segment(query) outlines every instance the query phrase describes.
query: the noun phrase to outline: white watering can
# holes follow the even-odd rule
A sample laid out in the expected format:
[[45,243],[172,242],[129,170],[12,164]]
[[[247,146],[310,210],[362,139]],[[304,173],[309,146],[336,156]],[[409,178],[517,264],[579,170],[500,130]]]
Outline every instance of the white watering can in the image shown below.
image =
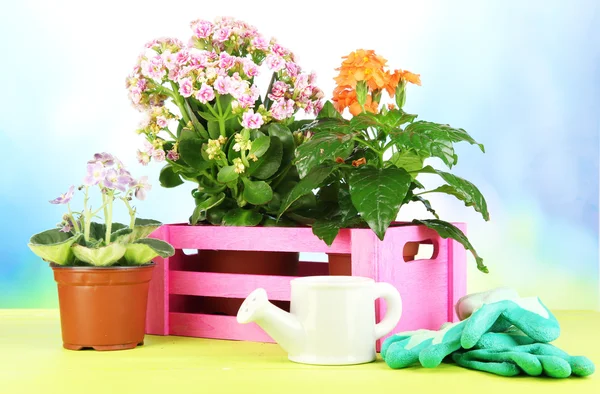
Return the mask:
[[[352,276],[311,276],[291,280],[291,305],[289,313],[270,303],[265,290],[261,288],[254,290],[245,300],[237,313],[237,322],[244,324],[254,321],[287,352],[289,360],[300,363],[324,365],[342,365],[366,363],[376,360],[375,344],[377,340],[392,331],[399,321],[402,311],[402,304],[400,295],[396,288],[387,283],[377,283],[371,278]],[[386,300],[387,311],[380,323],[375,323],[375,301],[378,297]]]

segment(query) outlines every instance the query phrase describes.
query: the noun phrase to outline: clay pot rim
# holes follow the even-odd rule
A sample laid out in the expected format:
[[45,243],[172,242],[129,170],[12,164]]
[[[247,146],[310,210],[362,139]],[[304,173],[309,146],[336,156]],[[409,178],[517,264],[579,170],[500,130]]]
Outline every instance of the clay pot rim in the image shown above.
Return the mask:
[[69,270],[81,270],[85,271],[108,270],[135,270],[143,268],[147,268],[152,267],[157,264],[153,262],[145,264],[136,266],[65,266],[53,263],[48,264],[52,269]]

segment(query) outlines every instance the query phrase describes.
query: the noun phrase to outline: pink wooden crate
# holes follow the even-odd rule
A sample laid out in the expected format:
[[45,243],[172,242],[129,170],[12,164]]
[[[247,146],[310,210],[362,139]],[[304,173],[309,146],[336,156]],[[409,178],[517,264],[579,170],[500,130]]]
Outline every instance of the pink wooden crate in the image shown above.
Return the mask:
[[[278,276],[197,272],[181,264],[191,257],[183,253],[183,249],[337,253],[351,254],[352,275],[369,277],[375,280],[392,284],[399,290],[403,303],[403,315],[393,333],[418,329],[439,329],[442,323],[457,320],[453,304],[466,293],[466,250],[457,242],[439,237],[434,231],[422,226],[409,226],[389,227],[384,240],[380,241],[370,229],[343,229],[330,247],[313,235],[310,228],[191,226],[184,224],[163,225],[152,236],[172,243],[177,253],[168,259],[156,259],[157,266],[150,287],[146,332],[155,335],[176,335],[220,339],[274,342],[254,323],[243,325],[237,323],[235,316],[213,314],[186,308],[186,303],[181,302],[180,297],[220,297],[242,299],[259,286],[266,290],[271,301],[290,301],[290,276]],[[432,243],[434,251],[431,259],[405,262],[402,251],[407,242]],[[327,263],[300,262],[299,276],[326,275],[328,271]],[[375,303],[377,320],[385,314],[385,302],[379,300]],[[453,223],[464,232],[467,227],[462,223]]]

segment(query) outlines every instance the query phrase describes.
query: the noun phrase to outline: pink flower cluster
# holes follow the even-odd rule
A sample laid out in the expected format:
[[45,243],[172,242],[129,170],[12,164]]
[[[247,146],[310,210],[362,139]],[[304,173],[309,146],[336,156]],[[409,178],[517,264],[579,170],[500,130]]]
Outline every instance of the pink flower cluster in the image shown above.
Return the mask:
[[[233,99],[230,104],[232,113],[236,114],[244,127],[257,128],[273,119],[282,120],[292,117],[300,108],[309,114],[317,114],[322,106],[323,93],[315,84],[315,75],[304,73],[295,61],[293,53],[279,44],[274,39],[266,40],[254,27],[233,18],[223,17],[213,21],[197,20],[191,23],[193,35],[187,45],[176,39],[159,39],[148,43],[127,81],[127,87],[132,103],[142,111],[152,111],[155,106],[164,107],[166,101],[172,96],[180,96],[186,100],[192,98],[205,105],[213,105],[217,96],[231,95]],[[264,63],[276,76],[276,81],[267,95],[271,106],[255,108],[260,92],[254,81]],[[141,162],[147,163],[153,154],[148,149],[137,152]],[[164,129],[166,119],[154,117],[158,129]]]

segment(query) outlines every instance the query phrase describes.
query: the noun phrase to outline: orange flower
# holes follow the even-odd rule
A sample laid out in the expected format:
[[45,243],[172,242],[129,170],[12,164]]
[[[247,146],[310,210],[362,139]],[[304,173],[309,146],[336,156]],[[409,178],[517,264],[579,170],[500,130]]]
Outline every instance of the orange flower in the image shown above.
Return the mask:
[[[379,112],[378,108],[379,104],[378,102],[372,101],[372,97],[371,95],[367,95],[366,100],[364,107],[365,111],[370,112],[375,114]],[[350,112],[354,117],[362,112],[362,109],[358,101],[359,100],[357,100],[352,103],[351,103],[349,107]]]
[[387,60],[380,56],[376,55],[373,50],[366,50],[360,49],[342,58],[345,59],[339,68],[335,69],[340,71],[339,75],[334,79],[339,86],[347,85],[355,89],[357,81],[366,81],[371,90],[381,89],[385,86],[386,78],[386,74],[384,70]]
[[358,166],[366,164],[366,159],[363,157],[357,160],[352,161],[352,166],[356,167],[360,167]]
[[[358,101],[356,91],[349,86],[339,86],[334,89],[332,100],[335,109],[341,113],[348,107],[351,114],[355,116],[361,113],[362,109]],[[379,103],[372,100],[371,94],[367,95],[364,107],[367,112],[378,113],[378,109]]]
[[415,74],[409,71],[404,70],[406,71],[402,71],[402,79],[414,84],[421,86],[420,74]]
[[338,163],[341,164],[345,162],[345,160],[341,157],[337,156],[335,160],[337,164]]
[[401,70],[395,70],[393,74],[388,71],[386,74],[388,78],[387,77],[387,82],[385,88],[390,98],[394,98],[396,88],[402,76],[402,74]]

